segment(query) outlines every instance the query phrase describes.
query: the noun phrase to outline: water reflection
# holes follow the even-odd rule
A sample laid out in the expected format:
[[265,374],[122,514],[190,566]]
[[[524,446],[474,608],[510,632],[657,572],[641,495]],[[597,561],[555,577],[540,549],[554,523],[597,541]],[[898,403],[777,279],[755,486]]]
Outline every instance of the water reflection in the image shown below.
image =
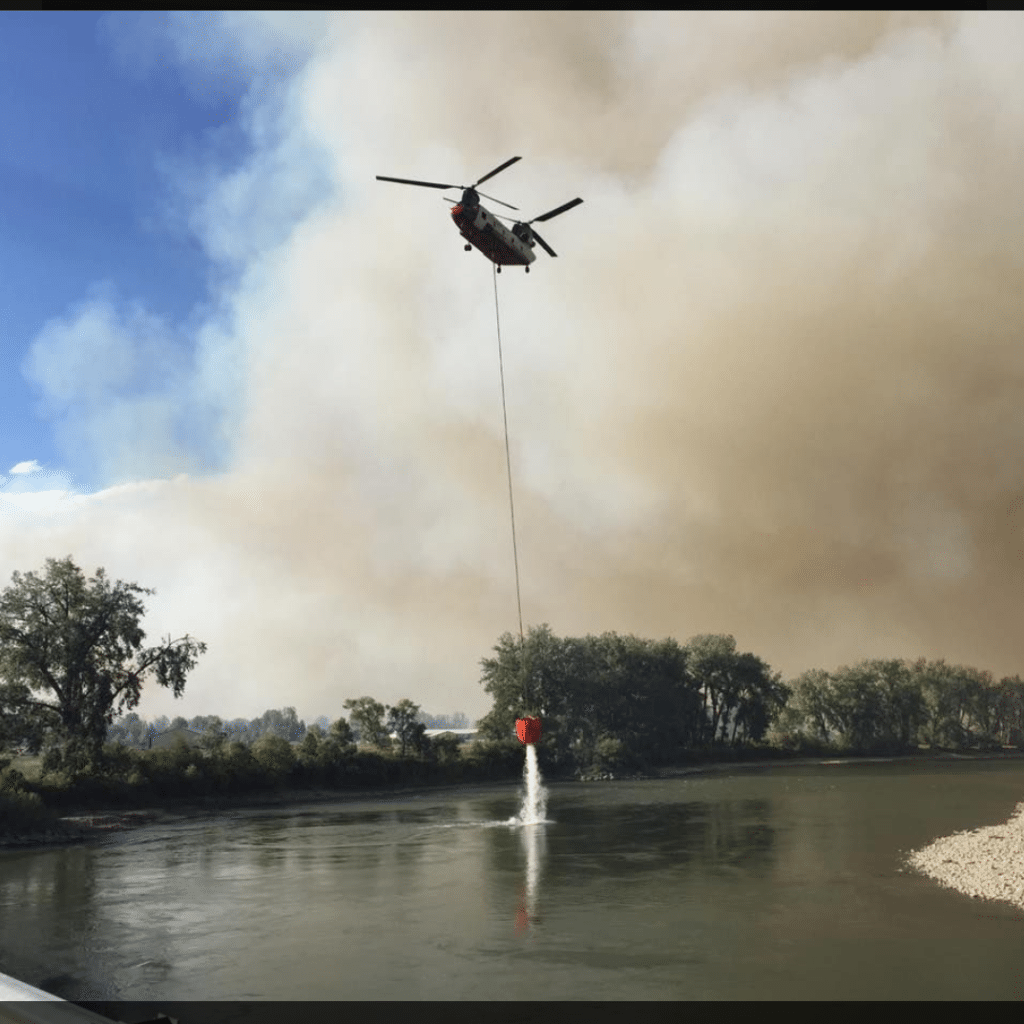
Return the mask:
[[1023,768],[924,771],[881,767],[787,771],[692,780],[552,785],[546,824],[516,824],[522,794],[511,787],[448,791],[401,800],[229,815],[217,820],[152,826],[86,848],[0,854],[0,970],[73,999],[176,999],[516,999],[527,976],[534,999],[666,999],[815,997],[1012,998],[1020,922],[1014,915],[943,891],[927,880],[898,873],[900,853],[960,828],[1004,820],[1020,798]]
[[539,823],[520,827],[521,844],[525,863],[525,880],[520,892],[520,901],[517,909],[515,929],[519,933],[526,931],[534,924],[539,922],[539,902],[540,884],[544,859],[546,851],[546,823]]

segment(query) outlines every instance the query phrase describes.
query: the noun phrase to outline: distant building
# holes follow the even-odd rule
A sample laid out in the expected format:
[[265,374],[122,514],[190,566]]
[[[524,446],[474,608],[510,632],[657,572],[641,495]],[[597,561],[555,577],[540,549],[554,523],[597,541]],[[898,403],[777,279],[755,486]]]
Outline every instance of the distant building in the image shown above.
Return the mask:
[[466,728],[460,729],[454,728],[426,729],[425,736],[429,738],[433,738],[437,736],[448,734],[454,735],[461,743],[467,743],[475,739],[478,734],[478,730],[474,728]]
[[[466,743],[471,741],[477,737],[478,730],[472,729],[441,728],[439,729],[428,729],[424,730],[424,737],[431,739],[441,735],[450,734],[456,737],[460,743]],[[398,742],[398,734],[394,732],[389,734],[389,738],[394,741]]]

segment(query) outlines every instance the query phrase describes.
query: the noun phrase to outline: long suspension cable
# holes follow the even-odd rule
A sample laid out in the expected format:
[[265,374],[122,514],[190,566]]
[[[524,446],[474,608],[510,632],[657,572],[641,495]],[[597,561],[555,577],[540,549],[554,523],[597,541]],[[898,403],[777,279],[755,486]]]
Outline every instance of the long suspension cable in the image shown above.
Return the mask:
[[497,284],[497,264],[493,264],[493,276],[500,377],[506,453],[514,560],[517,604],[521,643],[525,646],[522,615],[520,585],[515,526],[513,493],[508,428],[505,393],[499,307]]

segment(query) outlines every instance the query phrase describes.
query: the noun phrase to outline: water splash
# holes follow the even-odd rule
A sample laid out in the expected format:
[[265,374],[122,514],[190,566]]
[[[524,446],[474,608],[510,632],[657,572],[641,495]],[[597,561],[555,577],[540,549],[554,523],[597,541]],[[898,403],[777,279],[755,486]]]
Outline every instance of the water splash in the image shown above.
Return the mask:
[[526,759],[524,767],[524,779],[526,787],[519,815],[512,821],[520,826],[542,824],[546,822],[547,789],[543,786],[535,745],[529,743],[526,747]]

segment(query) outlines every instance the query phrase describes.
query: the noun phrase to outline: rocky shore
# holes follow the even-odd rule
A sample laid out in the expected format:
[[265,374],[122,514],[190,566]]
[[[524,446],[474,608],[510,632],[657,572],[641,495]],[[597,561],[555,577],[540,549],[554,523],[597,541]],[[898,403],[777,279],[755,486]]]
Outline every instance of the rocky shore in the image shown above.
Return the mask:
[[910,865],[943,885],[975,898],[1005,901],[1024,908],[1024,803],[1020,803],[1006,824],[967,830],[939,839],[907,857]]

